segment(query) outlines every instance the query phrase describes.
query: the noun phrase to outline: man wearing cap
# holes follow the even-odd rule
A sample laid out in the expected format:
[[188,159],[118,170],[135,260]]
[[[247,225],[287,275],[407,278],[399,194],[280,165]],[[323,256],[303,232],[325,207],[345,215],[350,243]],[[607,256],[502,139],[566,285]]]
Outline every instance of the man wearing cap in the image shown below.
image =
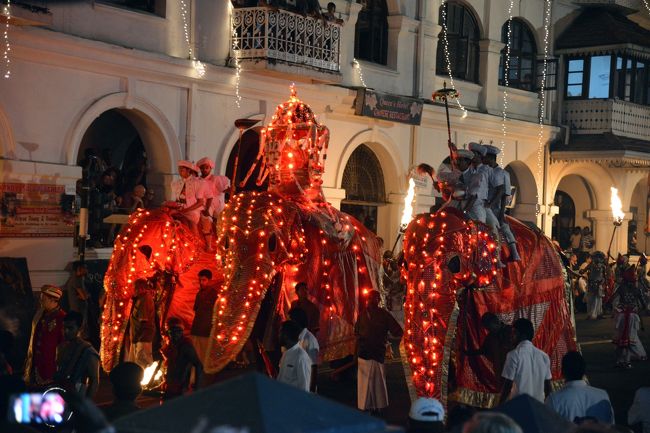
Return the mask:
[[56,359],[56,350],[58,345],[64,341],[63,320],[66,314],[60,307],[60,300],[62,296],[62,291],[59,287],[52,285],[45,285],[41,288],[40,307],[33,320],[32,333],[25,366],[25,380],[28,385],[42,386],[52,383],[57,368]]
[[225,192],[230,186],[230,181],[226,176],[222,176],[211,174],[215,164],[209,157],[203,157],[196,163],[200,170],[201,177],[205,183],[205,193],[206,202],[201,214],[201,230],[206,240],[207,245],[210,247],[213,233],[216,233],[216,227],[217,217],[221,212],[225,205]]
[[178,161],[179,174],[181,178],[173,181],[171,185],[174,202],[175,200],[178,205],[177,211],[173,214],[180,217],[186,221],[188,225],[194,232],[198,232],[198,225],[202,209],[205,205],[205,190],[202,179],[196,177],[199,169],[189,161],[185,160]]
[[445,413],[444,409],[439,400],[432,398],[420,397],[412,403],[408,417],[408,426],[407,433],[441,433],[445,431],[444,421]]
[[507,204],[511,197],[511,185],[509,173],[497,164],[496,157],[500,152],[500,149],[491,145],[484,145],[487,152],[483,159],[483,163],[492,169],[489,176],[488,201],[487,206],[498,220],[499,226],[509,247],[511,261],[521,261],[518,251],[515,237],[505,217],[505,209]]

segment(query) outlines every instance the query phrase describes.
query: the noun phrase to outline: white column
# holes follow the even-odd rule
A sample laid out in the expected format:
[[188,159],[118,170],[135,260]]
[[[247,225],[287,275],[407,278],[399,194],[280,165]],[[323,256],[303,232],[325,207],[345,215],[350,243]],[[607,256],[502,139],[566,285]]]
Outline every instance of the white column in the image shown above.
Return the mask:
[[505,46],[502,42],[488,39],[484,39],[479,42],[480,52],[479,79],[482,89],[479,95],[479,109],[483,110],[490,114],[500,114],[501,110],[499,103],[498,74],[501,49]]
[[[603,210],[593,209],[586,212],[586,216],[594,222],[594,228],[593,233],[595,244],[595,249],[606,253],[610,243],[614,229],[613,218],[611,210]],[[616,257],[617,253],[626,253],[628,249],[627,241],[628,233],[628,222],[633,215],[629,212],[625,212],[625,218],[621,226],[617,228],[612,242],[611,251],[612,256]]]
[[331,204],[336,209],[340,210],[341,205],[341,201],[346,198],[346,193],[345,189],[329,187],[323,187],[322,189],[325,200]]

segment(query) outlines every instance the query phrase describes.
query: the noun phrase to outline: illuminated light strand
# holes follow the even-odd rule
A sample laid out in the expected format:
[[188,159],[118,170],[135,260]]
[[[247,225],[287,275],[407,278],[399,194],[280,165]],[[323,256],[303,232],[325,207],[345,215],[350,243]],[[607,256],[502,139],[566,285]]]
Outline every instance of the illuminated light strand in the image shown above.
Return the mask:
[[352,61],[354,69],[357,71],[357,74],[360,82],[363,87],[367,87],[367,86],[364,79],[362,68],[359,62],[356,58],[353,58],[353,61]]
[[455,99],[457,104],[459,108],[463,111],[462,118],[466,118],[468,114],[467,110],[460,101],[460,93],[456,90],[454,81],[451,69],[451,65],[449,51],[449,47],[447,33],[447,16],[446,12],[445,5],[446,0],[442,0],[441,5],[442,16],[443,38],[443,42],[444,54],[446,62],[446,67],[450,81],[450,85],[452,89],[458,93],[458,95]]
[[204,78],[206,71],[205,66],[203,63],[196,59],[190,38],[190,25],[188,21],[189,10],[187,5],[186,0],[181,0],[180,7],[181,5],[181,13],[183,24],[183,30],[185,39],[188,49],[188,58],[192,61],[192,65],[199,78]]
[[642,0],[644,5],[650,14],[650,6],[647,1],[648,0]]
[[228,2],[229,6],[231,19],[231,34],[233,42],[232,50],[233,52],[233,57],[235,68],[235,103],[238,108],[241,108],[241,104],[242,98],[240,94],[241,68],[239,60],[239,42],[233,18],[233,7],[231,2]]
[[514,4],[514,0],[510,0],[508,8],[507,36],[506,49],[504,63],[504,81],[503,98],[502,119],[501,123],[502,135],[500,144],[499,161],[500,165],[503,165],[503,161],[505,144],[505,139],[507,135],[507,127],[506,122],[507,118],[508,98],[508,94],[510,66],[510,57],[512,42],[512,11]]
[[[545,0],[544,23],[544,53],[543,62],[542,79],[540,84],[539,121],[537,156],[537,182],[540,186],[543,181],[543,153],[544,147],[543,138],[544,128],[545,106],[546,101],[545,90],[548,60],[549,42],[549,33],[552,9],[552,0]],[[536,187],[536,218],[540,213],[540,198],[539,187]]]
[[3,59],[5,66],[5,71],[3,75],[4,79],[9,79],[11,76],[11,62],[10,58],[11,50],[11,46],[9,36],[9,29],[11,18],[11,0],[7,0],[7,4],[3,7],[3,12],[6,18],[6,22],[5,27],[3,34],[4,46]]

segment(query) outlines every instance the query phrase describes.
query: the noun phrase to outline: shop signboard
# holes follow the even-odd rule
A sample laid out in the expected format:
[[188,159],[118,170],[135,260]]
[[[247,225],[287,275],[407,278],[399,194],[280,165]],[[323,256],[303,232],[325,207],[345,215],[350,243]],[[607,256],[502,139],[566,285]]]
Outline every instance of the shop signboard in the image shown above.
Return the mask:
[[74,228],[74,214],[64,205],[65,191],[65,185],[27,183],[0,183],[0,237],[72,237]]
[[423,101],[419,99],[402,96],[383,93],[368,89],[358,89],[355,107],[355,114],[368,117],[413,125],[420,125],[423,106]]

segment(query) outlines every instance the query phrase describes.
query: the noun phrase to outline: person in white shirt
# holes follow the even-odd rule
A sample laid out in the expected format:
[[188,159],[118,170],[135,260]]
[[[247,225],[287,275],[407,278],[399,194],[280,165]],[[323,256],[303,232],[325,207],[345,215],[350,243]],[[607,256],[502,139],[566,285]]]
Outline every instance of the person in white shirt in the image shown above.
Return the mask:
[[201,213],[200,221],[201,231],[206,241],[209,250],[211,251],[212,239],[216,231],[217,217],[223,210],[225,206],[225,192],[230,186],[230,180],[225,176],[220,176],[212,174],[214,163],[209,157],[203,157],[197,162],[204,185],[205,189],[205,205]]
[[501,231],[509,247],[511,261],[521,261],[518,251],[515,237],[505,217],[505,209],[509,199],[511,198],[511,186],[509,173],[497,164],[496,157],[500,152],[500,149],[491,145],[483,145],[486,149],[486,154],[483,158],[483,163],[491,168],[489,179],[488,200],[486,208],[489,208],[497,220]]
[[301,331],[299,325],[292,321],[286,321],[282,323],[280,330],[280,344],[286,349],[281,357],[279,371],[277,378],[278,381],[288,384],[308,392],[311,380],[311,360],[300,344],[299,337]]
[[547,354],[533,345],[534,330],[532,322],[525,318],[519,318],[512,324],[515,331],[515,338],[519,345],[507,354],[502,374],[504,381],[503,389],[501,395],[501,403],[520,394],[527,394],[543,403],[545,398],[550,393],[551,383],[550,359]]
[[595,418],[600,422],[614,424],[614,412],[608,395],[605,390],[589,386],[584,379],[586,364],[584,359],[578,351],[573,351],[565,354],[562,360],[562,373],[566,382],[563,388],[549,395],[545,404],[568,421],[577,422],[586,417]]
[[299,343],[308,355],[311,361],[311,377],[310,392],[316,392],[316,383],[319,358],[319,344],[317,338],[307,329],[308,320],[306,312],[300,308],[294,307],[289,310],[288,314],[290,319],[299,325],[302,330],[299,335]]
[[191,161],[181,160],[178,164],[180,179],[175,179],[171,185],[173,199],[176,203],[176,209],[172,216],[184,220],[195,233],[198,233],[198,227],[201,211],[205,204],[205,190],[202,179],[195,177],[198,173],[198,169]]
[[631,425],[642,423],[642,433],[650,433],[650,387],[642,387],[636,391],[632,405],[628,412],[628,424]]

